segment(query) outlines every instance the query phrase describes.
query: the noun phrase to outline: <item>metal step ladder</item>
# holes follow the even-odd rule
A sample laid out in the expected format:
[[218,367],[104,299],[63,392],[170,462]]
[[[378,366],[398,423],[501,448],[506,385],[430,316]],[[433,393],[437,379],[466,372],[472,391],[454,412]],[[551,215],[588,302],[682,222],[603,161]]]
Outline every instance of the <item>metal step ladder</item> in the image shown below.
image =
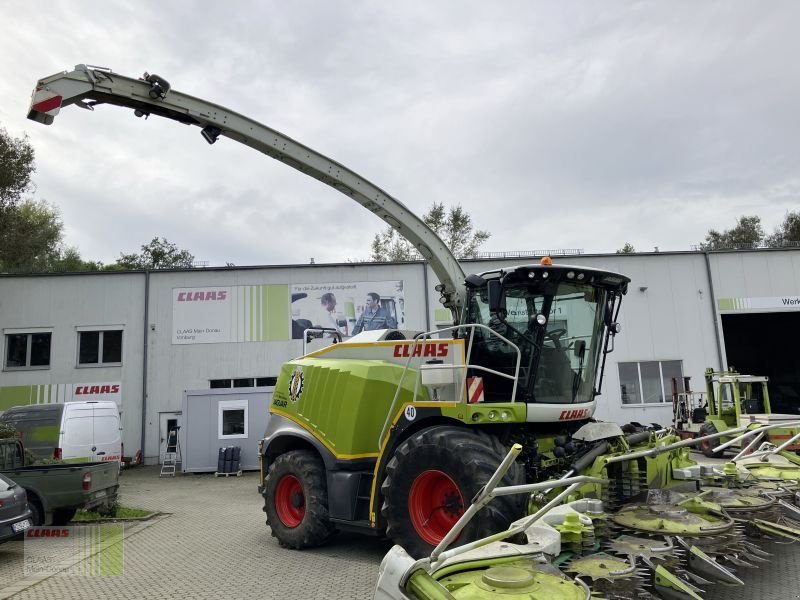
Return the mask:
[[176,467],[177,463],[182,462],[181,453],[177,429],[173,429],[168,432],[166,449],[159,477],[168,476],[174,477],[176,473]]

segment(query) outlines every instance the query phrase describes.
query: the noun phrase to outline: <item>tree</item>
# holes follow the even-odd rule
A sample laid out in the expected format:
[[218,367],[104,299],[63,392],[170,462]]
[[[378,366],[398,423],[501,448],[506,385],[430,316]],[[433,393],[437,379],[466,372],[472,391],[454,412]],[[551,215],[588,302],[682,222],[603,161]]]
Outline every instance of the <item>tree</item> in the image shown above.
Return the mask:
[[173,243],[164,238],[155,237],[147,244],[141,246],[141,254],[127,254],[121,253],[120,257],[111,268],[128,269],[154,269],[177,268],[192,268],[195,257],[187,250],[181,250]]
[[[491,236],[489,232],[482,230],[474,230],[471,217],[459,204],[446,210],[443,203],[434,202],[430,210],[423,216],[423,220],[442,240],[457,258],[468,258],[477,256],[478,248]],[[416,249],[396,232],[392,227],[388,227],[385,231],[375,235],[371,246],[372,250],[371,259],[377,262],[409,260],[419,257]]]
[[63,243],[64,228],[59,209],[44,200],[22,199],[23,194],[34,189],[31,177],[35,170],[33,148],[26,137],[14,138],[0,127],[0,269],[7,271],[41,272],[46,271],[76,271],[97,270],[103,267],[101,263],[82,260],[77,249],[65,247]]
[[616,254],[630,254],[635,253],[635,249],[633,245],[628,242],[626,242],[623,247],[617,250],[616,249]]
[[2,211],[2,219],[0,219],[0,264],[5,271],[48,271],[59,257],[62,250],[63,226],[59,210],[45,201],[38,201],[27,199],[14,206],[6,206]]
[[82,259],[77,248],[73,247],[67,247],[60,250],[57,255],[53,257],[51,270],[61,272],[79,272],[109,270],[99,261],[86,261]]
[[736,225],[732,229],[726,230],[721,233],[713,229],[709,230],[704,243],[701,244],[701,248],[705,250],[740,248],[749,248],[758,247],[764,239],[765,235],[759,216],[742,216],[737,219]]
[[4,211],[10,207],[16,206],[24,193],[32,190],[31,176],[35,169],[34,160],[34,151],[26,137],[14,138],[7,133],[5,129],[0,128],[0,211]]
[[787,212],[782,223],[777,227],[772,235],[767,237],[765,242],[768,247],[781,247],[790,243],[800,244],[800,211]]

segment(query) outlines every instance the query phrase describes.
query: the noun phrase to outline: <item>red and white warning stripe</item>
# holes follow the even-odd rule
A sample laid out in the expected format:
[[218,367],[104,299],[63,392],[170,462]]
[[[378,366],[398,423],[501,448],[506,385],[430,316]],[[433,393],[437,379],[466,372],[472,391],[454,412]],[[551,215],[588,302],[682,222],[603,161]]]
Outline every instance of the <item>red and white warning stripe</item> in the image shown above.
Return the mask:
[[35,89],[32,99],[29,113],[42,113],[54,117],[59,113],[63,100],[62,96],[44,88]]
[[473,403],[484,402],[484,386],[482,377],[467,377],[468,397],[468,402]]

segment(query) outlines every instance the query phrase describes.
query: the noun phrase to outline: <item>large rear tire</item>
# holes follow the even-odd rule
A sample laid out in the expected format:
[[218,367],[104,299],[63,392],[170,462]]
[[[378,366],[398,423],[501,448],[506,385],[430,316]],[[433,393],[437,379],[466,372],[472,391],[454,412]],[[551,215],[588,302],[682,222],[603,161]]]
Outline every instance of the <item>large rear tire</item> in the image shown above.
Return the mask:
[[[387,524],[387,536],[400,545],[413,557],[420,558],[429,555],[461,516],[473,497],[489,479],[506,454],[506,450],[498,439],[476,429],[450,426],[436,426],[416,433],[399,445],[387,466],[386,475],[381,488],[383,499],[382,514]],[[495,499],[478,514],[461,533],[453,545],[463,544],[503,530],[525,513],[525,494],[519,494]],[[503,485],[523,484],[524,478],[522,467],[514,464],[503,480]]]
[[329,519],[325,468],[320,458],[313,452],[306,450],[297,450],[278,456],[271,464],[267,475],[263,494],[265,502],[264,509],[272,534],[283,547],[298,549],[318,546],[329,540],[336,531]]
[[[707,440],[700,443],[700,449],[705,456],[709,458],[721,458],[723,453],[715,453],[714,449],[721,444],[718,437],[717,439]],[[715,434],[719,432],[713,422],[708,421],[702,424],[698,432],[698,437]]]

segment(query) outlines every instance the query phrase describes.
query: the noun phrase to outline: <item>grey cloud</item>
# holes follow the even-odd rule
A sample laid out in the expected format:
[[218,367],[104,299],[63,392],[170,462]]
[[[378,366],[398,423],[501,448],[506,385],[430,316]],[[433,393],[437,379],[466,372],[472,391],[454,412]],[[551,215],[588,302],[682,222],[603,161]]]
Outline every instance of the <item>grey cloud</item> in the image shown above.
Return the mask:
[[378,4],[367,2],[242,2],[235,5],[206,2],[98,2],[53,2],[47,12],[21,4],[4,10],[13,26],[2,43],[8,74],[0,83],[0,123],[15,134],[28,131],[38,152],[38,193],[62,207],[70,244],[77,244],[86,257],[109,260],[161,234],[215,263],[303,262],[367,257],[371,238],[383,223],[332,190],[228,140],[206,147],[197,130],[154,119],[144,122],[117,108],[101,107],[92,114],[68,108],[49,129],[23,119],[34,80],[82,61],[98,62],[130,76],[148,70],[168,78],[177,89],[225,105],[277,129],[351,167],[422,214],[433,201],[463,204],[479,226],[494,233],[487,250],[581,247],[589,251],[612,251],[628,240],[640,248],[687,249],[713,227],[728,227],[739,214],[760,214],[768,230],[797,205],[800,82],[792,75],[800,44],[793,30],[800,10],[795,3],[614,2],[601,4],[508,2],[493,10],[478,2]]

